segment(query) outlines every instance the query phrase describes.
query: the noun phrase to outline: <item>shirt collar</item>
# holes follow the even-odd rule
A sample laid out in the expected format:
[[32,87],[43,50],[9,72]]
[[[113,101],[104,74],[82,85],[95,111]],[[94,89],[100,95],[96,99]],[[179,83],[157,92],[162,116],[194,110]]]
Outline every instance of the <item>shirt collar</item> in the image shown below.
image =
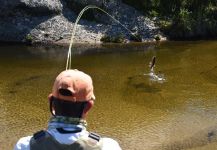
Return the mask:
[[48,128],[77,128],[75,129],[79,128],[86,129],[87,125],[87,124],[86,120],[80,118],[76,118],[61,116],[52,116],[49,121],[48,126]]

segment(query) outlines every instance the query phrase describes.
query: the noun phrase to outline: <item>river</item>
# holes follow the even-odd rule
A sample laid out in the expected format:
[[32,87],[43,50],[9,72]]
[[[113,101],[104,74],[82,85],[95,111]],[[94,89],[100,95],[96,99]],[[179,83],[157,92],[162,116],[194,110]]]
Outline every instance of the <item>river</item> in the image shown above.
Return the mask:
[[[101,47],[83,48],[80,46],[73,48],[72,67],[84,71],[92,76],[94,84],[96,100],[95,105],[89,114],[88,119],[88,130],[95,132],[103,136],[111,137],[118,141],[124,150],[177,150],[181,149],[202,150],[217,150],[217,41],[195,41],[193,42],[169,42],[154,44],[148,44],[104,45]],[[47,127],[47,121],[50,116],[48,102],[48,95],[51,91],[52,85],[56,76],[65,69],[66,62],[67,48],[55,47],[31,47],[19,45],[0,45],[0,150],[6,150],[13,149],[13,146],[20,137],[26,136]],[[148,65],[153,56],[156,56],[155,72],[163,74],[166,80],[163,82],[150,81],[149,77],[143,75],[150,72]]]

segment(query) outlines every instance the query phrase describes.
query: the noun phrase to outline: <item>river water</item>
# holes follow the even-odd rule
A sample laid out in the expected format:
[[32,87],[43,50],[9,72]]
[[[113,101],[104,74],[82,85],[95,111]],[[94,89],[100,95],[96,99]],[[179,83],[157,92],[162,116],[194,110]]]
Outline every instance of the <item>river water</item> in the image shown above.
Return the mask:
[[[217,150],[217,144],[217,41],[199,41],[197,42],[171,42],[154,44],[105,45],[102,47],[81,48],[86,46],[78,46],[73,49],[72,66],[91,75],[94,83],[96,99],[95,105],[89,114],[88,119],[88,130],[96,132],[103,136],[111,137],[119,142],[121,146],[124,150],[177,150],[181,149],[202,150]],[[0,50],[0,150],[7,150],[12,149],[17,140],[21,137],[30,135],[36,131],[46,128],[48,120],[50,116],[47,97],[51,90],[53,82],[57,74],[65,69],[67,48],[30,47],[18,45],[1,45]],[[162,83],[150,81],[149,77],[142,74],[149,73],[149,62],[153,56],[156,56],[156,61],[155,72],[164,74],[166,81]]]

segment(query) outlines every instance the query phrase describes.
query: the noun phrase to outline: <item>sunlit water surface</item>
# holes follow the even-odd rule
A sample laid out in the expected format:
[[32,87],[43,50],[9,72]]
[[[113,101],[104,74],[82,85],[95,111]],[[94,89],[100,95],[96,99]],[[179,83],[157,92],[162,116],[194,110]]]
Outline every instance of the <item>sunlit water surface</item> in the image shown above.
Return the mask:
[[[172,42],[154,45],[138,44],[120,46],[116,45],[106,45],[101,48],[89,49],[81,51],[77,49],[73,49],[77,54],[72,57],[72,67],[83,71],[89,74],[93,77],[96,99],[95,105],[88,117],[88,130],[96,132],[103,136],[111,137],[118,141],[124,150],[177,150],[181,149],[204,150],[217,150],[217,144],[217,42],[213,41],[201,41],[197,42]],[[28,47],[17,45],[12,46],[0,46],[0,150],[7,150],[12,149],[17,140],[21,137],[30,135],[36,131],[47,128],[47,121],[50,116],[47,97],[51,90],[53,82],[57,74],[65,68],[67,48],[54,48]],[[162,83],[150,81],[148,77],[142,74],[149,73],[149,62],[153,56],[156,56],[156,64],[155,71],[164,74],[166,81]],[[100,53],[97,51],[104,51]]]

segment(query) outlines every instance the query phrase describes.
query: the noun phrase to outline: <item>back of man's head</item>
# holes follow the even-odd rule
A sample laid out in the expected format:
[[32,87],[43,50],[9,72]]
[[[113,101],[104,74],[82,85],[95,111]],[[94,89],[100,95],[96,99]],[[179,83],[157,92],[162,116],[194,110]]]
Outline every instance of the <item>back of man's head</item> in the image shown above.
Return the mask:
[[67,70],[62,72],[57,76],[53,86],[52,92],[49,97],[49,98],[51,102],[51,111],[53,110],[55,111],[55,115],[67,116],[72,117],[77,117],[81,118],[83,113],[83,112],[87,112],[91,107],[90,106],[90,102],[93,106],[93,100],[95,100],[95,97],[93,91],[93,87],[92,80],[90,76],[81,71],[75,70]]
[[91,100],[94,100],[95,98],[93,91],[93,87],[92,80],[90,76],[81,71],[75,70],[68,70],[61,72],[57,77],[53,86],[52,95],[57,98],[74,102],[79,102]]

